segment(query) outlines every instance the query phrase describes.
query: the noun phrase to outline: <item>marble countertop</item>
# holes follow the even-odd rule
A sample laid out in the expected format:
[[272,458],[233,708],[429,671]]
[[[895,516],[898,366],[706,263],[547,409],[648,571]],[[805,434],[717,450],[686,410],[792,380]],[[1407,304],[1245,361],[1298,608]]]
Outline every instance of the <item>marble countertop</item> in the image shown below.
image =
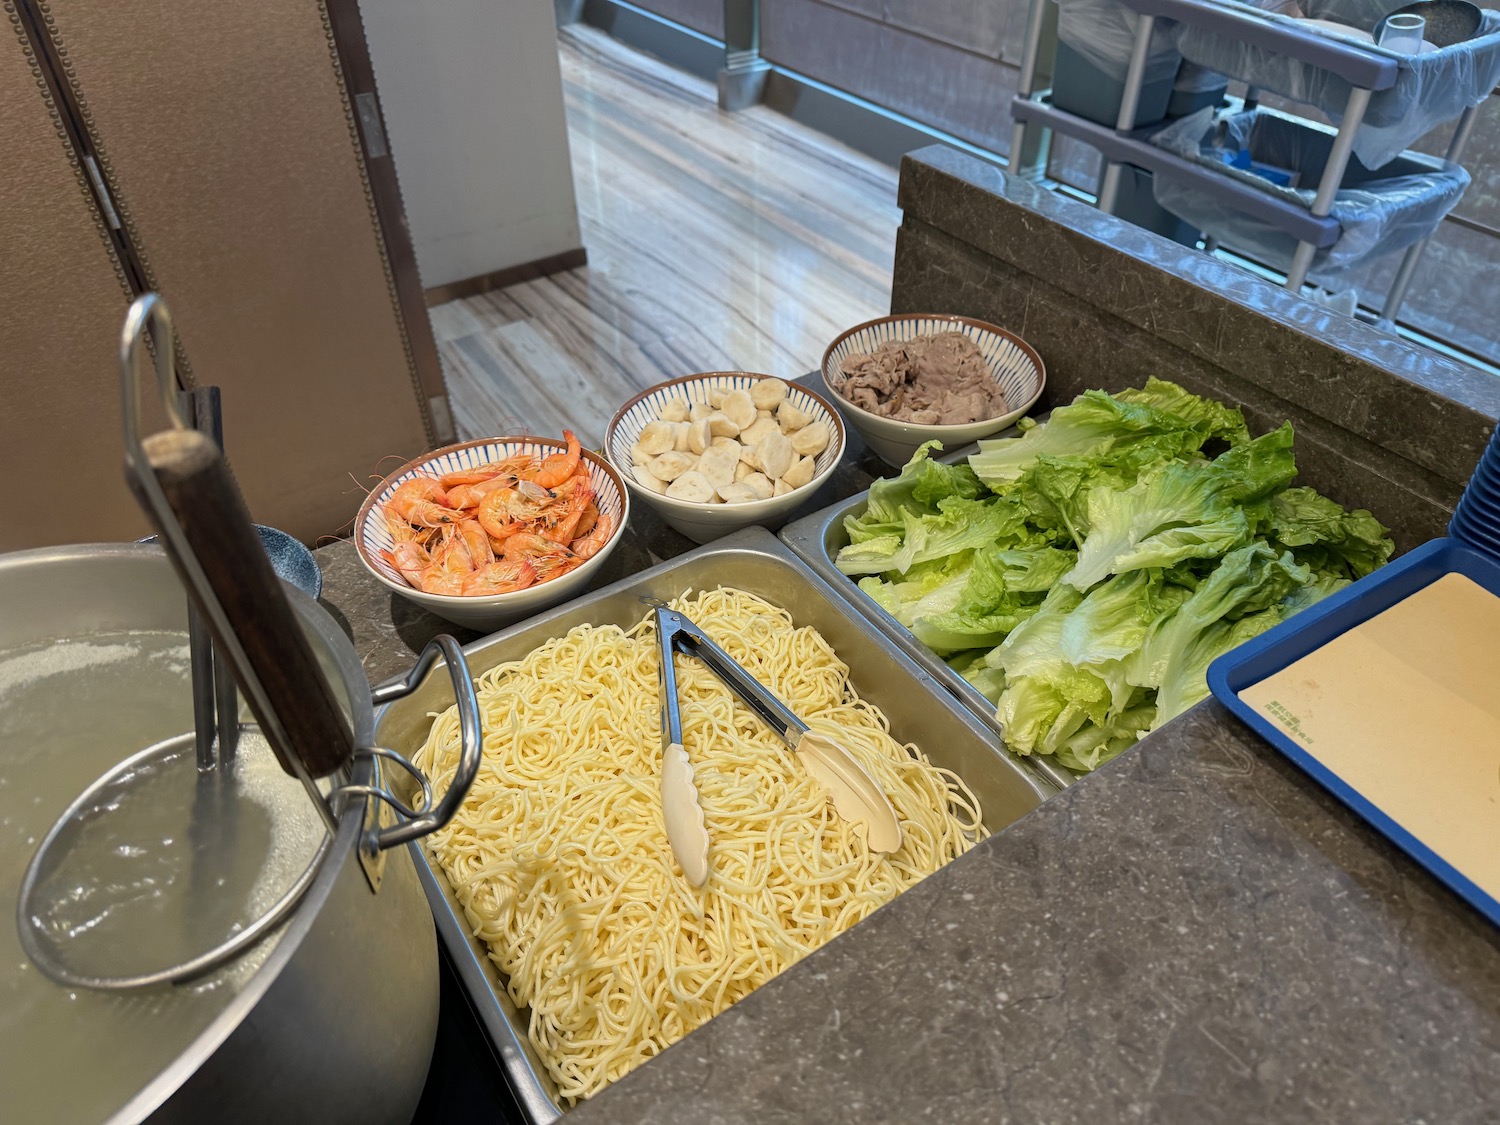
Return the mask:
[[[569,1122],[799,1122],[813,1120],[984,1122],[1472,1122],[1496,1120],[1495,1074],[1500,1073],[1500,933],[1209,700],[976,848],[572,1113]],[[441,630],[474,639],[387,591],[364,572],[350,543],[320,549],[326,604],[349,630],[373,683],[405,670],[426,640]],[[640,505],[600,585],[692,547]],[[878,465],[856,455],[812,507],[862,489]]]

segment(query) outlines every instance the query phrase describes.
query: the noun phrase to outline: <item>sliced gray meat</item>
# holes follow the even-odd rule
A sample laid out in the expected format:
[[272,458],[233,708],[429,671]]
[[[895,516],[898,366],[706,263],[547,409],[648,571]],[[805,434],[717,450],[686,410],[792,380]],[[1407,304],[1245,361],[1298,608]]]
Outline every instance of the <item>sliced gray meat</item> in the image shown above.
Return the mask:
[[951,332],[904,341],[887,341],[873,352],[849,355],[842,362],[843,386],[837,389],[853,404],[879,416],[920,424],[956,425],[997,417],[1007,411],[1004,394],[993,379],[978,348],[963,333]]

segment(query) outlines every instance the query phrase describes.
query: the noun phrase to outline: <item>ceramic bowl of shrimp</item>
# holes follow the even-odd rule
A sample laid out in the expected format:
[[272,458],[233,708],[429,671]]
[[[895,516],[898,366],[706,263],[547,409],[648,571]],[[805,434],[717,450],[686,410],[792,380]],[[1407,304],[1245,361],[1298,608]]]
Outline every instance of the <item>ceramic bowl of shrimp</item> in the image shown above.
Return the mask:
[[354,536],[360,559],[375,578],[399,595],[456,624],[488,633],[580,594],[616,546],[629,514],[629,495],[618,473],[602,457],[583,449],[569,431],[562,440],[530,436],[489,438],[446,446],[400,467],[369,494],[356,517]]
[[[743,372],[710,372],[667,381],[638,394],[617,411],[605,431],[604,449],[637,499],[656,509],[668,524],[695,542],[705,543],[752,524],[776,529],[815,494],[839,463],[845,447],[845,430],[838,412],[824,398],[802,386],[765,375]],[[657,466],[669,460],[675,463],[658,474]]]

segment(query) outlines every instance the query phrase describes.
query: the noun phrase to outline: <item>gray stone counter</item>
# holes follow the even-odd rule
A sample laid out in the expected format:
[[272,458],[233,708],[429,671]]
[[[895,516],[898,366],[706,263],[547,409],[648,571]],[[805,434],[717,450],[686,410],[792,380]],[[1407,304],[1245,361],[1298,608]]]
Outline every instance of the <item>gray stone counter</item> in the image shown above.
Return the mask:
[[[1215,704],[1206,702],[932,877],[568,1116],[576,1122],[983,1121],[1481,1122],[1500,1115],[1500,934]],[[349,543],[320,549],[325,604],[348,625],[372,682],[401,672],[438,630],[473,639],[394,596],[365,573]],[[647,518],[616,553],[621,569],[678,553],[691,545]]]
[[1482,1122],[1500,1114],[1494,1077],[1500,1064],[1500,934],[1213,703],[1207,702],[941,871],[588,1103],[568,1119],[577,1122],[1097,1122]]

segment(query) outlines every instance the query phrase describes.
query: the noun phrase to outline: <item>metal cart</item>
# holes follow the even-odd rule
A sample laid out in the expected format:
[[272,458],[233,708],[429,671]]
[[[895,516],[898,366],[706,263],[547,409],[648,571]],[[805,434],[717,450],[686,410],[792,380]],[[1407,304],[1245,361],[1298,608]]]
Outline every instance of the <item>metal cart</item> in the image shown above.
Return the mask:
[[[1015,122],[1012,153],[1023,153],[1029,125],[1038,125],[1085,142],[1101,151],[1107,164],[1098,195],[1098,207],[1113,214],[1124,163],[1189,183],[1297,239],[1297,248],[1287,273],[1286,288],[1300,292],[1316,253],[1338,241],[1342,229],[1331,213],[1373,95],[1394,88],[1401,74],[1402,57],[1379,47],[1331,37],[1300,26],[1298,21],[1225,0],[1120,0],[1139,17],[1115,129],[1110,129],[1051,106],[1048,91],[1035,89],[1045,0],[1032,0],[1018,91],[1011,105]],[[1325,106],[1341,120],[1310,207],[1254,188],[1241,181],[1153,145],[1149,139],[1161,126],[1132,129],[1153,31],[1159,18],[1224,36],[1272,55],[1289,58],[1338,78],[1349,90],[1341,106]],[[1424,239],[1408,248],[1385,299],[1381,320],[1389,322],[1395,318],[1428,240]],[[1402,156],[1434,170],[1459,162],[1477,114],[1477,105],[1464,109],[1443,161],[1406,151]],[[1247,106],[1254,106],[1258,82],[1255,73],[1230,74],[1248,85]]]

